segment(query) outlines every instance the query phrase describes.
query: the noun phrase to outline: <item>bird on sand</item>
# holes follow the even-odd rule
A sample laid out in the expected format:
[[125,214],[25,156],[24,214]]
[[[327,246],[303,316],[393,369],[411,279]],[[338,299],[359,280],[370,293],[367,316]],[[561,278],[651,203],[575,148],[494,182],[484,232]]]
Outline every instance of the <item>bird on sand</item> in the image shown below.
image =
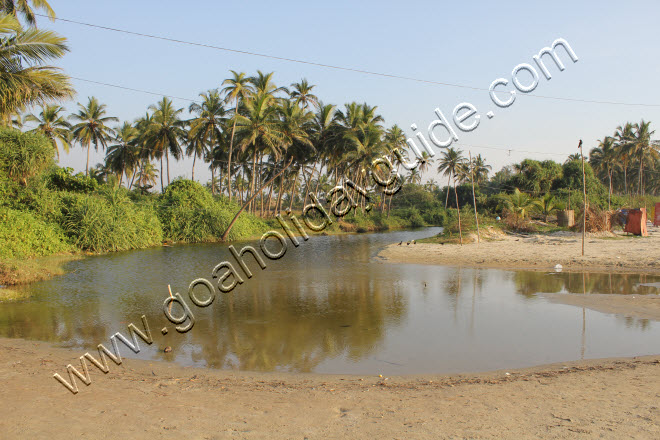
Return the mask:
[[410,242],[407,242],[407,245],[410,245]]
[[398,246],[402,245],[402,240],[398,245],[400,245]]

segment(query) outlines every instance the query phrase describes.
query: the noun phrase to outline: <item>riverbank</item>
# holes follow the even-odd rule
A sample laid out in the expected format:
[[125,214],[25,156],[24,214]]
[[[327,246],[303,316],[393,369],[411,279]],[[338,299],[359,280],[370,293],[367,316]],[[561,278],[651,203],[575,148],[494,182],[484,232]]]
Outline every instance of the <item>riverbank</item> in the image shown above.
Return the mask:
[[379,253],[380,257],[392,262],[403,263],[519,269],[552,270],[559,263],[565,271],[614,271],[634,273],[660,273],[660,227],[651,227],[649,237],[635,237],[612,234],[608,236],[588,234],[585,245],[585,255],[581,257],[581,234],[565,232],[546,235],[536,235],[522,236],[502,235],[495,239],[463,245],[453,244],[420,243],[407,245],[391,244]]
[[356,438],[476,438],[491,439],[514,438],[656,438],[660,435],[660,409],[657,403],[660,392],[660,356],[561,363],[532,368],[479,374],[443,376],[435,375],[393,377],[333,375],[234,372],[180,367],[173,364],[126,359],[120,367],[110,362],[110,371],[106,376],[90,366],[91,386],[81,385],[79,394],[73,395],[52,377],[54,372],[64,373],[66,364],[74,362],[80,351],[52,347],[48,343],[0,338],[0,382],[6,394],[13,398],[0,400],[0,411],[13,416],[0,419],[0,431],[8,438],[155,438],[247,438]]

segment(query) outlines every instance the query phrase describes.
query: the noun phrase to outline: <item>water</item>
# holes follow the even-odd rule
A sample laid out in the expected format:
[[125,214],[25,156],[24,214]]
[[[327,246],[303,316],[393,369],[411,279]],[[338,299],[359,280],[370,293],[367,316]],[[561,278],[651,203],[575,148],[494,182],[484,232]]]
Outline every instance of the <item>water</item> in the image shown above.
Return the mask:
[[[211,280],[211,270],[223,260],[234,262],[225,244],[207,244],[165,247],[93,257],[68,263],[69,274],[29,286],[31,298],[23,302],[0,303],[0,336],[51,341],[63,346],[80,348],[80,354],[102,343],[109,347],[109,337],[119,330],[126,335],[126,326],[132,322],[141,328],[140,315],[146,315],[155,342],[136,355],[122,346],[122,353],[129,357],[177,362],[184,365],[247,370],[371,374],[475,372],[589,358],[654,354],[660,353],[660,322],[619,317],[571,306],[550,303],[537,294],[547,292],[657,294],[660,277],[647,275],[551,273],[387,263],[374,257],[383,245],[434,235],[437,227],[422,230],[375,234],[313,237],[296,248],[290,245],[281,260],[267,261],[267,268],[261,271],[249,255],[246,259],[254,275],[227,295],[218,293],[213,305],[202,309],[188,302],[195,317],[194,328],[180,335],[163,315],[162,303],[168,295],[167,284],[188,299],[187,288],[191,281],[201,277]],[[170,333],[162,335],[160,329],[167,326]],[[162,352],[165,346],[173,347],[170,353]]]

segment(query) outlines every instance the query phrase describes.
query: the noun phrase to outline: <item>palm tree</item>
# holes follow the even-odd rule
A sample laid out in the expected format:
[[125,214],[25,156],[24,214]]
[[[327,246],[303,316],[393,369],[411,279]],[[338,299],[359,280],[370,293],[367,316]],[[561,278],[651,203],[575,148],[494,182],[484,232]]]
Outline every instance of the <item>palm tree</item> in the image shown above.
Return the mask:
[[612,176],[613,172],[619,165],[617,154],[614,144],[614,139],[608,136],[603,139],[605,140],[599,140],[599,146],[590,151],[590,162],[596,171],[602,175],[603,173],[607,175],[609,184],[608,187],[608,210],[611,210],[611,198],[613,190],[612,183]]
[[651,140],[651,136],[656,132],[650,130],[650,121],[646,122],[642,119],[640,122],[633,125],[634,129],[634,133],[633,137],[628,144],[630,155],[636,158],[639,163],[638,188],[638,194],[643,195],[644,193],[644,182],[643,175],[645,161],[657,159],[660,155],[657,150],[658,146],[657,142]]
[[472,159],[472,170],[474,182],[476,184],[487,181],[489,172],[492,170],[492,166],[486,164],[485,159],[479,154]]
[[269,94],[261,92],[255,97],[244,101],[246,115],[236,115],[236,131],[241,140],[239,144],[242,151],[247,152],[252,148],[252,174],[250,186],[250,192],[251,196],[255,195],[255,187],[257,170],[256,163],[257,157],[261,149],[268,148],[274,154],[280,154],[281,133],[279,129],[279,124],[276,118],[276,107],[274,104],[274,98]]
[[553,195],[548,193],[536,202],[536,207],[539,211],[544,217],[544,222],[548,222],[548,217],[556,208],[555,199]]
[[[26,0],[0,0],[0,12],[17,17],[19,13],[24,18],[28,25],[36,27],[36,17],[33,9],[44,10],[52,22],[56,18],[55,13],[49,4],[47,0],[32,0],[29,2]],[[29,3],[33,3],[31,7]]]
[[634,136],[634,130],[633,125],[629,122],[622,126],[618,126],[614,135],[615,141],[615,146],[617,153],[618,160],[622,165],[624,173],[624,193],[628,195],[627,175],[627,171],[630,159],[630,143]]
[[232,131],[230,140],[228,161],[227,170],[228,180],[227,178],[228,186],[229,199],[231,202],[232,196],[232,190],[231,185],[232,181],[231,174],[231,164],[233,152],[234,140],[237,119],[236,117],[239,113],[239,104],[253,94],[253,90],[249,80],[244,72],[238,73],[232,70],[231,70],[233,77],[223,81],[222,85],[226,86],[221,90],[226,96],[225,100],[234,102],[232,125]]
[[438,172],[448,177],[448,187],[446,199],[445,209],[447,208],[448,202],[449,188],[451,184],[452,177],[456,175],[459,170],[460,166],[465,160],[460,150],[450,147],[443,151],[441,158],[439,158]]
[[175,109],[171,100],[164,96],[163,99],[156,104],[149,107],[153,112],[152,122],[147,129],[146,136],[151,146],[160,156],[162,164],[162,156],[165,155],[167,168],[167,178],[168,186],[170,183],[170,172],[169,159],[170,153],[176,161],[182,156],[181,141],[187,139],[187,133],[185,129],[186,122],[180,119],[180,115],[184,108]]
[[37,128],[31,131],[39,131],[49,139],[56,153],[57,160],[59,161],[60,155],[59,153],[58,142],[62,145],[62,149],[68,153],[70,148],[71,134],[71,126],[61,114],[64,109],[62,106],[54,105],[41,106],[41,111],[38,116],[31,114],[25,115],[25,122],[33,122],[37,124]]
[[434,161],[429,154],[425,151],[422,152],[422,157],[417,168],[419,169],[420,175],[420,181],[423,174],[426,171],[430,168]]
[[192,103],[188,110],[198,116],[190,121],[190,127],[188,135],[189,139],[189,143],[185,153],[189,156],[193,155],[192,176],[194,182],[194,177],[195,161],[197,157],[201,158],[205,158],[212,149],[219,143],[222,136],[222,124],[225,120],[224,116],[226,112],[220,94],[217,90],[212,90],[208,92],[199,94],[203,101],[202,104]]
[[101,103],[94,97],[89,97],[86,107],[78,103],[79,108],[78,113],[73,114],[68,118],[79,122],[72,127],[73,138],[83,146],[83,148],[87,148],[86,175],[89,175],[89,159],[90,147],[93,143],[96,152],[100,145],[104,150],[113,134],[113,130],[105,124],[112,122],[118,122],[118,118],[106,116],[106,105]]
[[[120,187],[125,173],[128,181],[128,174],[132,172],[134,178],[139,160],[139,152],[136,143],[138,130],[128,122],[124,122],[123,125],[115,130],[116,134],[115,141],[116,143],[108,147],[107,153],[105,159],[106,167],[120,176],[119,183]],[[128,188],[132,185],[132,178]]]
[[579,153],[574,153],[569,155],[564,163],[568,163],[574,161],[581,161],[581,154]]
[[290,93],[290,97],[297,103],[295,104],[301,105],[302,108],[307,109],[309,104],[313,104],[318,107],[318,97],[310,92],[316,85],[310,85],[304,77],[299,83],[295,83],[291,84],[292,89],[293,89]]
[[15,18],[9,15],[0,15],[0,117],[5,125],[11,125],[11,116],[27,107],[34,105],[41,105],[50,101],[70,98],[74,92],[67,76],[61,73],[59,69],[44,64],[49,60],[61,58],[68,50],[65,43],[66,39],[50,31],[42,31],[35,28],[24,30]]
[[516,216],[516,218],[523,219],[528,215],[530,211],[538,206],[538,202],[527,194],[522,192],[516,188],[513,194],[507,195],[504,199],[504,203],[508,210]]
[[137,182],[139,189],[144,193],[150,188],[154,186],[159,173],[155,166],[151,162],[143,160]]

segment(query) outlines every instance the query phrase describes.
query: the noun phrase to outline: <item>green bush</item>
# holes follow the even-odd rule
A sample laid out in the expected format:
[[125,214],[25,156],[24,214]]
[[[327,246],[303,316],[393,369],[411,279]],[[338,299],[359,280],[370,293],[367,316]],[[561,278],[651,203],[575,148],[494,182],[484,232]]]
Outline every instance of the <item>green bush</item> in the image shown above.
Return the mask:
[[84,175],[81,171],[73,176],[73,169],[69,167],[63,168],[59,167],[55,167],[47,177],[47,184],[49,189],[64,191],[81,192],[88,193],[97,189],[99,185],[96,179]]
[[39,133],[29,132],[23,133],[13,128],[0,127],[0,168],[8,177],[26,187],[28,179],[39,174],[53,164],[54,150],[48,139]]
[[[160,202],[159,217],[162,224],[165,237],[173,241],[194,242],[214,241],[220,238],[240,207],[222,198],[214,200],[209,191],[197,182],[183,179],[177,179],[168,186]],[[229,235],[228,240],[234,240],[262,234],[267,231],[266,224],[244,211],[234,225]]]
[[69,242],[64,232],[59,226],[47,223],[37,218],[29,212],[23,212],[6,208],[0,208],[0,259],[22,259],[39,256],[44,256],[61,252],[70,252],[76,249]]
[[161,243],[163,238],[162,228],[154,209],[148,206],[142,206],[132,203],[123,189],[107,189],[97,194],[86,195],[70,193],[63,197],[62,218],[62,226],[73,242],[82,249],[97,252],[116,251],[143,248]]

